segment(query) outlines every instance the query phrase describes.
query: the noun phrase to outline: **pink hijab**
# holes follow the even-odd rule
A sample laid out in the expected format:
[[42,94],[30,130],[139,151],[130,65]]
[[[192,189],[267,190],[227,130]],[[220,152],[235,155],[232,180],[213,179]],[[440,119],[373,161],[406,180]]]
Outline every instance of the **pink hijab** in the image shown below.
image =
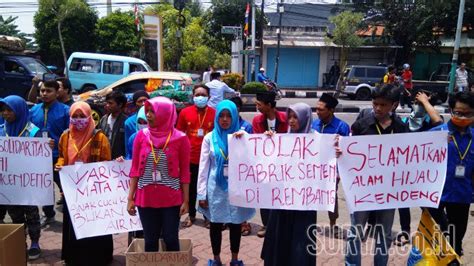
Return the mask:
[[79,158],[82,162],[88,162],[90,156],[92,141],[88,141],[93,137],[93,133],[95,128],[95,124],[91,116],[92,112],[91,107],[85,102],[80,101],[73,104],[70,109],[70,118],[79,110],[88,118],[88,123],[87,127],[83,131],[78,131],[71,123],[69,126],[70,133],[69,134],[68,157],[68,165],[74,164],[78,158],[78,155],[76,148],[80,151],[81,158]]
[[[176,130],[175,126],[177,119],[177,114],[175,105],[169,98],[163,97],[156,97],[151,99],[150,99],[145,102],[145,114],[151,108],[155,115],[155,120],[153,125],[149,124],[148,127],[149,136],[154,146],[158,147],[162,147],[165,143],[171,131],[170,143],[171,142],[181,136],[180,131]],[[144,132],[146,133],[146,129]]]

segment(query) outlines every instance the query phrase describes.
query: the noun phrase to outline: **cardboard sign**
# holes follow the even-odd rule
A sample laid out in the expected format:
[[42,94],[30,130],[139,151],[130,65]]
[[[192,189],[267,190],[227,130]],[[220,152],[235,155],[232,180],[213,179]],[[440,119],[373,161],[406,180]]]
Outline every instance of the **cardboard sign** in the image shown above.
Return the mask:
[[14,137],[0,137],[0,205],[54,205],[54,197],[53,190],[54,186],[53,177],[53,166],[52,151],[48,143],[48,139],[44,138]]
[[413,246],[419,250],[422,256],[421,260],[416,262],[421,265],[425,262],[431,262],[425,265],[447,265],[456,260],[462,265],[462,261],[451,246],[427,210],[424,210],[421,217],[417,232],[413,239]]
[[311,134],[276,134],[271,137],[261,134],[244,135],[239,139],[229,135],[229,199],[231,204],[238,206],[256,208],[300,210],[324,210],[333,211],[335,203],[337,171],[334,142],[335,135],[315,133]]
[[138,216],[130,216],[127,211],[127,199],[129,191],[130,180],[129,175],[131,165],[131,161],[119,162],[113,161],[96,163],[71,165],[63,167],[60,173],[60,177],[66,201],[71,219],[77,239],[88,237],[143,230]]
[[193,261],[192,250],[193,245],[191,239],[179,239],[180,251],[166,251],[165,244],[162,238],[159,241],[159,248],[158,252],[145,252],[144,245],[144,239],[134,239],[128,248],[125,253],[127,266],[167,266],[171,265],[176,266],[189,266],[193,265]]
[[447,132],[438,131],[432,132],[397,134],[370,136],[354,136],[341,138],[340,143],[342,154],[338,161],[338,168],[350,213],[356,211],[390,209],[409,207],[438,207],[445,181],[447,165]]

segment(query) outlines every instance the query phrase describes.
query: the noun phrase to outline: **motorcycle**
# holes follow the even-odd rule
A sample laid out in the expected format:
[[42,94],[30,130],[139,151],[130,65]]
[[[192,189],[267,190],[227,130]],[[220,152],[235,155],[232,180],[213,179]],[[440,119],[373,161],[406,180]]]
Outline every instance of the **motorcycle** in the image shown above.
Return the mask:
[[280,100],[282,97],[282,93],[280,89],[278,87],[276,83],[269,79],[268,80],[264,80],[263,83],[266,87],[268,91],[271,91],[275,93],[276,95],[276,100]]

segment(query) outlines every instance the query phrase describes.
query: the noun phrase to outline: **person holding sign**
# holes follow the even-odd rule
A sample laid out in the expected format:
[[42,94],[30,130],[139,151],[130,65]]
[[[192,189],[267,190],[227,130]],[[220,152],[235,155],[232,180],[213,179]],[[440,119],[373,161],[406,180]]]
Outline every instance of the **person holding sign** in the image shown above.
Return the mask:
[[[206,85],[195,85],[193,89],[193,97],[194,105],[185,108],[180,112],[176,128],[186,134],[189,139],[191,145],[190,166],[189,166],[191,175],[190,192],[189,216],[186,219],[183,224],[184,227],[190,227],[196,221],[196,207],[197,187],[197,183],[201,150],[202,143],[205,135],[213,130],[214,126],[215,110],[207,105],[209,100],[210,90]],[[209,222],[205,217],[205,224],[208,228]]]
[[448,226],[452,226],[453,233],[449,227],[450,234],[449,241],[457,254],[463,256],[462,242],[467,229],[470,205],[472,201],[474,170],[474,145],[472,145],[474,133],[474,129],[472,125],[474,124],[474,93],[470,92],[460,92],[450,96],[448,103],[451,110],[451,120],[444,124],[432,129],[432,131],[440,130],[449,131],[450,139],[448,146],[448,159],[446,179],[440,203],[438,209],[430,209],[430,212],[435,221],[439,224],[442,231],[447,232]]
[[240,247],[241,233],[241,223],[250,219],[256,214],[254,209],[233,206],[229,203],[228,186],[228,135],[239,131],[239,117],[236,106],[231,100],[224,100],[217,105],[217,110],[214,122],[215,128],[204,137],[200,158],[198,181],[198,189],[199,211],[210,220],[210,237],[214,259],[209,259],[208,266],[222,265],[220,256],[221,248],[223,223],[227,224],[230,230],[230,246],[232,257],[231,266],[239,265],[243,265],[242,261],[237,259]]
[[127,206],[128,214],[135,216],[137,207],[143,228],[146,252],[157,252],[159,247],[158,243],[160,236],[164,239],[167,251],[180,251],[178,233],[180,217],[188,211],[190,174],[189,170],[190,142],[184,133],[174,128],[177,118],[176,108],[173,102],[165,97],[155,97],[145,102],[145,111],[148,122],[148,127],[138,132],[133,145],[132,165],[129,175],[131,179]]
[[[263,244],[261,257],[264,261],[264,265],[268,266],[272,265],[277,266],[292,265],[311,266],[316,265],[316,256],[308,252],[307,247],[314,245],[307,232],[308,228],[316,223],[317,215],[316,211],[278,210],[271,210],[268,222],[267,230]],[[311,128],[313,120],[311,107],[304,103],[297,103],[288,107],[286,115],[288,117],[289,133],[310,133],[315,131]],[[272,131],[265,133],[270,137],[274,136]]]
[[[316,119],[312,124],[312,128],[316,131],[322,134],[337,134],[341,136],[349,136],[350,132],[350,128],[348,124],[338,118],[334,116],[335,109],[338,104],[338,100],[331,95],[327,93],[323,93],[316,107],[316,111],[319,119]],[[330,232],[335,238],[339,238],[339,234],[340,230],[336,224],[337,218],[339,217],[338,206],[338,201],[336,193],[335,206],[334,212],[329,212],[330,228]],[[337,185],[339,182],[339,177],[336,186],[336,192],[337,190]]]
[[[89,105],[85,102],[76,102],[71,106],[70,113],[70,122],[69,129],[62,134],[59,143],[59,157],[54,171],[60,171],[63,166],[70,165],[107,161],[111,160],[111,150],[109,142],[106,135],[100,130],[95,130],[95,124],[91,116],[92,111]],[[101,236],[85,238],[77,240],[66,201],[63,207],[63,227],[62,250],[61,258],[68,264],[79,265],[106,265],[113,260],[113,242],[112,235]]]
[[[346,265],[361,265],[361,239],[364,233],[364,228],[371,213],[375,216],[375,233],[383,234],[375,239],[384,239],[376,242],[375,248],[374,265],[387,265],[388,261],[388,251],[392,242],[392,228],[395,210],[393,209],[369,211],[358,211],[351,214],[351,228],[347,239],[346,252]],[[373,114],[358,120],[352,126],[352,135],[378,135],[387,134],[404,133],[408,131],[407,126],[397,117],[390,112],[396,107],[399,95],[395,87],[388,84],[380,88],[376,88],[372,95]]]
[[[253,133],[257,134],[261,134],[267,131],[271,131],[277,133],[286,133],[288,130],[288,126],[285,112],[280,112],[276,110],[276,93],[270,91],[266,92],[256,93],[256,104],[257,110],[261,113],[253,118],[252,125]],[[258,237],[264,237],[266,232],[266,227],[270,211],[269,209],[260,209],[260,213],[263,226],[257,233]]]
[[[29,111],[26,101],[22,98],[13,94],[0,101],[0,108],[5,121],[3,125],[0,125],[0,137],[41,137],[41,133],[38,127],[29,121]],[[39,240],[41,231],[39,211],[37,206],[23,206],[10,205],[0,207],[6,207],[11,218],[13,224],[26,224],[31,241],[31,245],[28,251],[28,257],[31,261],[40,257],[41,251],[39,244]]]

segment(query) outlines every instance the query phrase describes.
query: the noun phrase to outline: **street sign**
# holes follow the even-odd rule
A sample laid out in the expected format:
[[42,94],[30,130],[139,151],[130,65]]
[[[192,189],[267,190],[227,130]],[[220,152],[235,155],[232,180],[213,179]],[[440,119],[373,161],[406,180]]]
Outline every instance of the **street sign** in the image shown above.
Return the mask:
[[242,50],[241,49],[240,54],[247,55],[255,55],[257,54],[256,50]]
[[241,27],[235,26],[222,26],[221,33],[224,34],[239,34],[241,30]]

